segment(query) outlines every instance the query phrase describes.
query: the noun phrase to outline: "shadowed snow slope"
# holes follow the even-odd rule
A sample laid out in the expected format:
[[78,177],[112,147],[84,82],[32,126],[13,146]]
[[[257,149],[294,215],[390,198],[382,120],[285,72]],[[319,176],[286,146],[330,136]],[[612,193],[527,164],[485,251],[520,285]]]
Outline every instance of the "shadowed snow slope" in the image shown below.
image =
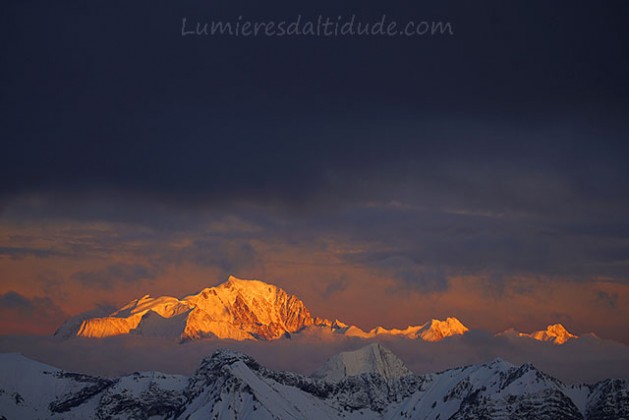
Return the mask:
[[313,374],[313,377],[331,382],[337,382],[350,376],[356,376],[366,373],[374,373],[379,375],[386,379],[398,378],[413,374],[397,356],[376,342],[369,345],[354,351],[343,352],[332,357],[318,371]]
[[[412,375],[397,357],[376,343],[352,352],[346,352],[335,356],[320,371],[333,376],[312,378],[289,372],[279,372],[268,369],[246,354],[227,350],[218,350],[210,357],[205,358],[191,377],[150,372],[138,373],[111,379],[69,373],[25,358],[18,354],[0,354],[0,419],[76,419],[99,418],[134,419],[270,419],[285,418],[308,419],[338,419],[345,418],[390,419],[406,418],[421,419],[467,419],[472,418],[517,419],[544,418],[580,419],[625,418],[629,417],[629,382],[622,380],[605,380],[593,385],[566,385],[538,370],[530,364],[517,366],[499,359],[488,363],[463,367],[426,375]],[[343,375],[337,374],[339,365],[343,370]]]

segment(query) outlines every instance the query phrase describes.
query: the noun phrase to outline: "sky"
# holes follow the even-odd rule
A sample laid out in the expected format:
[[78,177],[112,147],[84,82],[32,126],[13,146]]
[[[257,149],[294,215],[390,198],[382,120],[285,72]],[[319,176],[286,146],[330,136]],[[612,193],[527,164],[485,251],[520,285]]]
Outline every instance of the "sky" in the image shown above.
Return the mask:
[[[269,281],[300,297],[313,314],[366,328],[415,326],[430,319],[456,315],[469,328],[495,333],[511,327],[529,332],[559,321],[574,334],[591,333],[629,345],[629,119],[628,2],[511,1],[334,2],[325,0],[308,5],[293,2],[185,1],[83,2],[8,1],[0,4],[0,110],[0,335],[51,335],[68,316],[102,307],[119,307],[144,294],[182,297],[226,280],[228,275]],[[291,21],[301,15],[303,20],[341,16],[367,22],[443,21],[451,24],[452,34],[417,36],[182,36],[182,21]]]

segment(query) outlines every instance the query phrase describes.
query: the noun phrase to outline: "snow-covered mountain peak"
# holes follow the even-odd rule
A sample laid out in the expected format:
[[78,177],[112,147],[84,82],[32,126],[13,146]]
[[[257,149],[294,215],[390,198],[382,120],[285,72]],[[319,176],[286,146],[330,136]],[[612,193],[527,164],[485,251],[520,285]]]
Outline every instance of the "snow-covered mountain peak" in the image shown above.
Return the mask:
[[258,280],[244,280],[231,276],[228,280],[220,285],[202,290],[199,294],[188,296],[182,300],[194,306],[182,337],[186,339],[194,339],[208,335],[239,340],[248,339],[254,339],[273,340],[298,331],[304,327],[314,323],[312,316],[301,300],[278,287]]
[[217,349],[211,356],[203,359],[200,367],[197,371],[196,375],[203,374],[208,371],[217,371],[225,366],[229,366],[237,362],[243,362],[248,366],[258,368],[259,366],[258,362],[252,357],[244,353],[228,349]]
[[466,333],[469,329],[462,324],[457,318],[449,317],[444,321],[434,319],[421,325],[409,326],[404,329],[396,329],[398,328],[389,329],[379,326],[367,332],[353,325],[342,330],[344,334],[352,337],[365,338],[375,338],[379,336],[399,336],[411,339],[418,339],[426,341],[439,341],[445,338]]
[[314,320],[301,300],[278,287],[258,280],[244,280],[231,276],[223,283],[182,299],[166,296],[154,298],[148,295],[133,300],[118,310],[99,316],[79,316],[65,323],[55,334],[62,337],[79,336],[97,338],[126,334],[157,335],[183,340],[190,340],[213,336],[219,338],[239,340],[273,340],[298,331],[305,327],[313,324]]
[[214,287],[217,289],[232,289],[232,290],[247,294],[259,295],[263,296],[277,293],[280,288],[276,286],[259,280],[247,279],[241,279],[234,276],[230,275],[226,281]]
[[496,357],[490,362],[486,364],[488,367],[497,368],[504,368],[506,369],[516,367],[513,364],[499,357]]
[[532,332],[533,333],[522,333],[518,332],[516,336],[522,337],[526,337],[534,339],[540,341],[551,342],[557,345],[565,344],[569,340],[578,338],[579,337],[571,333],[560,323],[549,325],[546,329]]
[[12,352],[10,353],[0,353],[0,366],[2,369],[0,369],[0,373],[4,374],[4,376],[9,376],[6,370],[24,370],[24,367],[27,366],[31,369],[40,371],[45,370],[57,370],[57,369],[47,365],[30,359],[26,357],[21,353],[17,352]]
[[359,349],[340,353],[332,357],[318,370],[313,375],[313,377],[331,382],[338,382],[348,377],[356,376],[367,373],[375,373],[388,380],[413,374],[398,357],[390,351],[378,343],[372,343]]
[[433,319],[422,326],[417,335],[426,341],[438,341],[444,338],[456,335],[461,335],[470,330],[465,326],[455,317],[449,317],[444,321]]
[[[203,361],[196,373],[190,377],[152,372],[137,373],[111,379],[66,372],[25,358],[18,354],[0,354],[0,419],[76,419],[99,418],[134,419],[268,419],[289,418],[312,419],[447,419],[497,418],[522,419],[540,418],[555,419],[612,419],[629,418],[629,383],[625,380],[605,380],[593,385],[566,385],[527,364],[517,367],[500,359],[481,365],[472,365],[424,375],[409,375],[387,379],[375,372],[347,377],[335,382],[310,378],[292,372],[277,372],[261,366],[249,355],[229,350],[219,350]],[[390,352],[377,343],[349,353],[352,359],[375,354],[387,358]]]
[[[235,340],[276,340],[300,333],[305,336],[332,338],[338,336],[352,337],[368,340],[394,336],[433,342],[464,334],[470,330],[456,317],[449,317],[444,320],[433,319],[423,324],[411,325],[403,329],[378,327],[366,331],[354,325],[347,324],[337,319],[333,321],[313,316],[300,299],[277,286],[258,280],[248,280],[231,276],[224,282],[180,299],[168,296],[152,297],[147,294],[131,301],[117,310],[113,308],[103,308],[73,317],[64,323],[54,335],[65,338],[76,336],[98,338],[128,334],[166,337],[181,341],[187,341],[212,337]],[[568,332],[561,324],[554,324],[543,330],[528,334],[510,330],[501,334],[512,338],[524,337],[561,344],[578,337]]]
[[543,341],[551,341],[556,344],[563,344],[571,339],[578,338],[575,334],[571,334],[562,324],[558,323],[547,326],[546,330],[537,331],[531,334],[532,337],[538,340]]
[[163,296],[154,298],[149,295],[145,295],[142,298],[134,300],[117,311],[112,314],[112,316],[121,317],[126,317],[138,314],[143,315],[149,311],[151,311],[159,314],[165,318],[169,318],[185,312],[191,309],[191,305],[176,298],[167,296]]
[[511,328],[500,333],[498,335],[504,336],[508,338],[516,338],[520,337],[537,340],[538,341],[550,342],[557,345],[564,344],[570,340],[579,338],[580,337],[571,333],[560,323],[555,323],[557,324],[548,325],[546,329],[532,332],[533,333],[523,333]]

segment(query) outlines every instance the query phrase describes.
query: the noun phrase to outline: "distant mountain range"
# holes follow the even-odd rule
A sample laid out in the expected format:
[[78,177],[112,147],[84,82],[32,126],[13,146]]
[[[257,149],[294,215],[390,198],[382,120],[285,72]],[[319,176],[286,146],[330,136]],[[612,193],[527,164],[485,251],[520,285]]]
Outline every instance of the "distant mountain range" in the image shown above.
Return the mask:
[[609,379],[590,385],[567,385],[527,364],[517,366],[498,358],[488,363],[468,366],[425,375],[414,375],[395,354],[378,344],[374,343],[357,350],[338,354],[330,359],[310,377],[288,372],[279,372],[268,369],[246,354],[220,349],[204,360],[191,377],[153,372],[141,372],[113,379],[70,373],[30,360],[17,353],[0,354],[0,419],[334,419],[481,419],[629,419],[629,381]]
[[[470,330],[455,317],[449,317],[444,321],[433,319],[423,324],[400,329],[388,329],[380,327],[365,331],[356,326],[346,324],[338,320],[332,321],[313,316],[300,299],[276,286],[257,280],[243,280],[230,276],[227,281],[217,286],[204,289],[199,293],[181,299],[166,296],[154,298],[147,295],[133,301],[114,312],[102,314],[86,313],[73,318],[64,323],[54,334],[61,337],[75,336],[97,338],[128,334],[169,337],[185,341],[213,337],[236,340],[276,340],[296,334],[333,335],[370,339],[382,336],[396,336],[427,341],[438,341],[448,337],[464,334]],[[578,337],[570,333],[560,324],[554,324],[543,330],[528,334],[510,330],[499,334],[507,337],[521,337],[561,344]]]

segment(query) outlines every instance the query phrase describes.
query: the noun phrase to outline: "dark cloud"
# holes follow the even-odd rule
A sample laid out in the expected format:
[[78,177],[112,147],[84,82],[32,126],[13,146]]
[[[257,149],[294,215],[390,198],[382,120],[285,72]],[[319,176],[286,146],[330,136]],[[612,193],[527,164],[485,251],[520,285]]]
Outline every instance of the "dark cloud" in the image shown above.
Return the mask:
[[375,268],[385,269],[408,284],[416,284],[426,290],[437,290],[447,287],[446,277],[454,275],[484,275],[497,287],[513,276],[545,276],[549,278],[569,278],[579,281],[586,281],[601,275],[616,281],[626,282],[627,273],[622,255],[626,255],[626,241],[620,240],[618,231],[612,231],[615,221],[600,222],[586,234],[581,233],[571,224],[553,223],[544,218],[513,214],[478,214],[471,211],[406,207],[397,205],[357,209],[327,219],[325,223],[360,243],[371,244],[358,252],[352,251],[342,255],[345,261]]
[[180,251],[180,257],[182,261],[191,261],[201,266],[217,267],[225,274],[235,273],[242,270],[248,270],[259,264],[258,257],[254,248],[250,243],[240,240],[229,240],[225,241],[222,237],[212,239],[201,239],[196,241],[191,245]]
[[[114,250],[148,263],[111,265],[101,270],[81,271],[72,277],[82,285],[105,289],[153,279],[167,266],[189,263],[227,273],[264,272],[264,257],[253,241],[312,249],[314,237],[355,245],[361,250],[341,253],[341,259],[398,280],[400,290],[443,291],[450,275],[473,274],[486,277],[488,293],[502,294],[505,280],[520,275],[586,281],[596,276],[625,284],[629,278],[629,223],[628,107],[629,103],[629,57],[626,53],[628,3],[547,2],[542,0],[464,4],[448,1],[341,4],[327,0],[310,6],[281,1],[272,5],[194,1],[183,4],[161,1],[54,5],[42,1],[3,3],[0,28],[3,90],[0,119],[3,164],[0,168],[0,223],[30,226],[32,221],[106,222],[110,230],[84,228],[51,238],[52,249],[35,247],[36,238],[12,238],[0,248],[0,256],[11,258],[60,256],[110,258]],[[180,38],[181,17],[200,20],[248,18],[266,20],[355,14],[366,20],[377,18],[451,20],[456,36],[434,39],[333,38]],[[232,217],[254,228],[207,228]],[[327,285],[324,294],[332,295],[345,287],[342,281]],[[614,295],[596,297],[603,305],[616,306]],[[191,239],[182,246],[172,245],[182,238]]]
[[256,234],[244,235],[236,230],[232,232],[218,232],[206,231],[194,232],[186,231],[184,238],[187,244],[183,245],[177,244],[177,240],[181,236],[181,232],[175,234],[169,233],[158,234],[154,239],[146,242],[145,246],[135,249],[135,255],[153,261],[158,261],[160,267],[171,267],[189,263],[200,267],[217,269],[220,277],[227,277],[227,275],[240,273],[244,274],[264,270],[264,262],[250,241]]
[[[482,7],[450,3],[411,5],[406,3],[345,5],[327,1],[305,9],[285,2],[263,8],[239,3],[218,6],[197,1],[184,5],[140,2],[123,5],[94,4],[89,6],[57,8],[43,3],[36,13],[33,4],[5,6],[6,49],[2,71],[6,85],[4,124],[3,198],[29,191],[68,193],[123,191],[169,202],[203,202],[246,201],[298,205],[322,194],[333,194],[336,199],[365,192],[350,189],[363,178],[375,175],[402,179],[424,175],[431,178],[428,187],[464,193],[475,206],[489,201],[502,208],[522,205],[551,206],[556,188],[544,183],[555,170],[566,177],[579,193],[605,199],[627,183],[627,172],[620,157],[626,152],[624,112],[628,96],[624,81],[629,62],[620,45],[626,34],[623,16],[627,6],[581,5],[537,2],[492,3]],[[178,34],[181,17],[231,19],[241,15],[253,19],[291,18],[299,14],[357,15],[370,20],[385,13],[392,19],[449,19],[456,25],[456,36],[444,39],[379,39],[375,38],[291,39],[181,38]]]
[[28,298],[14,291],[10,291],[0,295],[0,306],[5,310],[12,311],[22,316],[28,317],[37,316],[45,316],[59,311],[59,309],[50,299],[45,297],[43,298],[40,297]]
[[[0,336],[0,352],[21,352],[26,356],[45,363],[71,371],[100,375],[118,376],[136,371],[157,371],[190,375],[199,365],[203,357],[209,356],[216,348],[229,348],[248,353],[270,368],[310,374],[323,364],[327,358],[341,351],[353,350],[366,345],[368,341],[341,337],[331,340],[320,340],[294,335],[291,340],[280,340],[272,342],[234,342],[226,340],[207,340],[183,344],[154,337],[123,336],[97,340],[83,339],[62,340],[46,337],[22,337]],[[593,383],[606,378],[629,378],[629,364],[627,346],[610,341],[586,338],[559,346],[527,339],[512,340],[482,331],[471,331],[463,336],[432,343],[398,338],[384,339],[380,342],[393,351],[416,373],[430,373],[465,365],[489,362],[498,356],[517,365],[531,362],[543,371],[569,383]]]
[[93,249],[102,250],[97,254],[100,258],[108,259],[111,252],[123,251],[134,257],[148,262],[140,263],[122,263],[110,264],[101,269],[78,271],[71,275],[71,279],[85,287],[109,290],[140,282],[154,282],[166,269],[188,264],[206,268],[218,269],[218,277],[225,278],[232,273],[245,276],[265,268],[253,245],[248,240],[239,238],[240,234],[210,233],[185,231],[184,235],[185,245],[178,244],[183,232],[138,232],[131,228],[121,228],[120,235],[113,232],[104,234],[102,239],[97,237],[85,242]]
[[111,264],[103,269],[91,271],[80,271],[72,274],[72,280],[81,283],[84,287],[108,290],[117,287],[124,287],[125,284],[130,284],[147,281],[153,281],[159,273],[159,269],[137,264],[128,264],[121,263],[117,264]]
[[598,303],[606,306],[612,309],[616,309],[617,307],[619,297],[618,293],[612,292],[608,292],[600,290],[596,294],[595,298]]
[[14,291],[9,291],[0,295],[0,319],[5,331],[18,334],[37,333],[45,332],[56,327],[67,318],[67,314],[48,297],[34,297],[30,298]]
[[[408,257],[402,256],[392,256],[381,260],[375,261],[374,267],[385,274],[398,280],[402,290],[409,288],[417,289],[421,292],[436,292],[448,289],[448,277],[444,268],[432,266],[427,267],[417,263]],[[396,289],[391,292],[399,292],[400,290]]]
[[53,250],[49,249],[34,248],[22,247],[0,247],[0,257],[5,256],[14,259],[22,258],[27,257],[44,257],[57,256],[61,254]]
[[11,291],[0,296],[0,301],[2,304],[2,306],[8,309],[21,311],[26,314],[28,314],[33,305],[31,301],[16,292]]
[[348,277],[345,275],[341,275],[338,279],[332,280],[326,285],[324,290],[323,290],[321,295],[325,298],[329,298],[338,293],[345,291],[348,287],[349,281]]

